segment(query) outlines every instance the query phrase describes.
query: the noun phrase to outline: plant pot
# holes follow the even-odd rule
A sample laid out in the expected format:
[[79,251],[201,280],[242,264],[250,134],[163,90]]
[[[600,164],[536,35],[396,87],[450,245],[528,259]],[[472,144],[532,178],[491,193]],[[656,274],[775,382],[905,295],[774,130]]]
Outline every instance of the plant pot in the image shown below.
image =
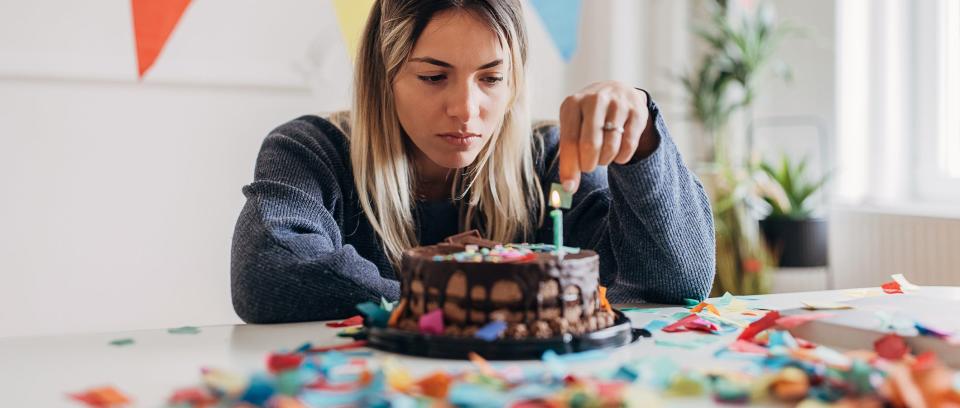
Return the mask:
[[828,222],[824,219],[805,219],[799,220],[780,218],[768,218],[760,221],[760,227],[768,244],[779,261],[779,267],[815,267],[826,266],[828,261],[827,242]]

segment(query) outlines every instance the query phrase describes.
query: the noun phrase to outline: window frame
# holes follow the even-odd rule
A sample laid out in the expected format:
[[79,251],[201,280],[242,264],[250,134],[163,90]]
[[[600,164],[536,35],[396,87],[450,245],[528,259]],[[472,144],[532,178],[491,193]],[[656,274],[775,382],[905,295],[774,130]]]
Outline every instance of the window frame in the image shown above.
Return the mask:
[[914,36],[914,86],[916,97],[914,107],[916,146],[913,159],[914,198],[923,202],[960,203],[960,2],[953,0],[917,1],[913,16]]

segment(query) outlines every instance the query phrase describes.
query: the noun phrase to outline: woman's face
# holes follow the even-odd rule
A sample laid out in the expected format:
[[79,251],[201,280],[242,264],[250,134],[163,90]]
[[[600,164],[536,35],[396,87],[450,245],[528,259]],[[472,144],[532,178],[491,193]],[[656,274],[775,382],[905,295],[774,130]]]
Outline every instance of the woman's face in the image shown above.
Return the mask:
[[510,61],[497,36],[489,27],[468,12],[457,10],[437,13],[425,28],[415,45],[410,57],[401,69],[393,84],[396,105],[401,125],[419,151],[418,160],[428,159],[438,166],[448,169],[462,168],[472,163],[503,119],[511,93],[508,77]]

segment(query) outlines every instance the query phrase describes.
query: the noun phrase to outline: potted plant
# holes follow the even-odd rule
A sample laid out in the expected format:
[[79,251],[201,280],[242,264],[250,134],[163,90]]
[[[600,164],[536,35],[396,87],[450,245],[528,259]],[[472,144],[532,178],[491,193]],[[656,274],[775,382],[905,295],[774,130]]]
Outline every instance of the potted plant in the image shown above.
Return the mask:
[[829,176],[825,175],[814,181],[808,181],[806,157],[794,165],[785,153],[777,165],[763,160],[759,166],[760,179],[757,184],[763,199],[770,207],[769,215],[760,221],[760,226],[767,243],[779,260],[778,264],[782,267],[815,267],[827,265],[827,219],[815,215],[811,197],[823,187]]
[[764,1],[745,7],[740,15],[732,15],[725,0],[705,3],[710,9],[709,25],[695,31],[707,48],[698,66],[691,72],[679,78],[689,99],[691,115],[702,136],[696,143],[699,147],[697,171],[711,199],[716,233],[716,275],[711,294],[717,297],[728,291],[738,295],[767,293],[771,282],[769,271],[776,265],[756,222],[762,214],[755,210],[763,207],[763,202],[757,194],[749,163],[741,159],[747,155],[734,151],[729,121],[737,112],[748,114],[758,89],[758,81],[764,71],[771,69],[789,77],[787,68],[775,58],[775,52],[784,36],[792,32],[788,26],[775,20],[772,5]]

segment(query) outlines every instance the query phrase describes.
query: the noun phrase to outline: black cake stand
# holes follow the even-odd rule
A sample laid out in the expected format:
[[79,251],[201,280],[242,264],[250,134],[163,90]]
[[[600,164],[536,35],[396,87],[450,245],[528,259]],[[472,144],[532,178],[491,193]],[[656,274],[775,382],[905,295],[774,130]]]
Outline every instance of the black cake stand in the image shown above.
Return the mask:
[[640,337],[649,337],[650,333],[643,329],[632,329],[630,320],[620,310],[614,310],[616,317],[613,326],[579,336],[568,334],[561,336],[545,339],[530,338],[526,339],[500,339],[493,341],[487,341],[479,338],[421,334],[392,328],[366,327],[365,332],[369,347],[390,352],[423,357],[453,359],[467,359],[470,352],[474,352],[488,360],[517,360],[540,359],[544,352],[551,349],[558,354],[564,354],[619,347],[632,343]]

